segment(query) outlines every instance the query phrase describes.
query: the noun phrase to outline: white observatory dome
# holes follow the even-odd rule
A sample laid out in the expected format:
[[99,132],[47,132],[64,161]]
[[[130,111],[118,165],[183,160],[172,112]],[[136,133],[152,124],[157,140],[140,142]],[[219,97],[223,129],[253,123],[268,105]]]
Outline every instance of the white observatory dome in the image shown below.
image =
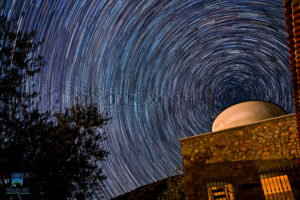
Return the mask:
[[232,106],[226,109],[218,115],[214,122],[213,121],[212,130],[212,132],[235,127],[240,126],[241,126],[270,118],[276,117],[281,115],[285,115],[286,113],[281,107],[275,104],[267,102],[261,101],[249,101],[241,103]]

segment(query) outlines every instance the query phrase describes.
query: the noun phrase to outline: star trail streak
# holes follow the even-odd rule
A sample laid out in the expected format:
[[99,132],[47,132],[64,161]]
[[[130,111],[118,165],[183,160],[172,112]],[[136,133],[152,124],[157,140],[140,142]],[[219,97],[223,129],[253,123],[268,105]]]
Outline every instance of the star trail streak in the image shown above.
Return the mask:
[[[44,110],[58,110],[71,105],[77,101],[83,103],[95,100],[112,118],[105,130],[109,139],[104,144],[110,154],[107,161],[103,163],[104,171],[108,178],[105,183],[105,198],[110,198],[173,174],[174,169],[181,166],[181,152],[179,138],[211,131],[212,120],[224,109],[234,104],[248,100],[266,100],[280,105],[289,113],[293,112],[292,92],[283,6],[281,0],[215,0],[211,1],[153,0],[134,1],[118,0],[111,1],[99,0],[10,0],[0,2],[3,9],[2,14],[19,19],[19,30],[37,30],[36,41],[45,40],[39,51],[46,61],[46,65],[34,80],[40,93],[40,107]],[[19,14],[25,12],[24,18]]]

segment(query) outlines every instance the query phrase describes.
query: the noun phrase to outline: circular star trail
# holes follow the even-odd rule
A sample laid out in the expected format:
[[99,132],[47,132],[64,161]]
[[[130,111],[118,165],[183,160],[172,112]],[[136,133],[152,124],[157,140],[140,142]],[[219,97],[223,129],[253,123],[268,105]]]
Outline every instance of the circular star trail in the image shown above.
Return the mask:
[[168,1],[146,0],[141,1],[117,0],[112,1],[54,0],[13,0],[0,4],[3,8],[2,14],[17,18],[20,30],[37,30],[36,41],[45,40],[38,52],[44,56],[46,64],[34,81],[40,94],[40,107],[44,110],[60,110],[76,102],[83,103],[94,101],[112,118],[104,130],[108,138],[105,142],[105,147],[110,153],[107,161],[103,162],[104,172],[107,176],[104,196],[108,199],[157,180],[173,175],[176,168],[181,167],[181,151],[179,139],[181,138],[211,131],[212,121],[221,111],[234,104],[249,100],[263,100],[278,104],[289,113],[293,112],[291,81],[289,69],[288,53],[283,6],[280,0],[182,1],[178,0]]

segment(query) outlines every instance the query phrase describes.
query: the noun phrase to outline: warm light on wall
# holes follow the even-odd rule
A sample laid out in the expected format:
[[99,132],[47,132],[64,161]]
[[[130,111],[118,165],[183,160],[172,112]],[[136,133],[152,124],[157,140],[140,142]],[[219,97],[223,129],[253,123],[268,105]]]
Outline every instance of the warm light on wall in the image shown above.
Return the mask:
[[218,186],[214,186],[208,187],[208,194],[209,200],[216,200],[214,199],[223,200],[234,200],[234,193],[232,184],[219,184],[221,185],[215,184]]
[[284,0],[285,13],[288,37],[289,54],[291,75],[292,75],[293,95],[295,110],[297,124],[298,134],[298,139],[300,142],[300,99],[299,101],[300,93],[300,38],[300,1],[298,0]]
[[269,174],[263,174],[265,175],[261,175],[261,182],[265,196],[266,200],[295,200],[290,184],[289,179],[288,181],[288,176],[286,175],[273,176]]

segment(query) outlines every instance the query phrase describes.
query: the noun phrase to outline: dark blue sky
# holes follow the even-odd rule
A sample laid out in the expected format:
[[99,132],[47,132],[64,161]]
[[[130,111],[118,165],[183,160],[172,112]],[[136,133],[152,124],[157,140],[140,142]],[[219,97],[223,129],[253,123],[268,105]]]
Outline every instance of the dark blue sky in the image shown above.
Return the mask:
[[[115,0],[111,1],[77,0],[11,0],[6,2],[3,14],[18,18],[20,30],[37,30],[37,41],[45,39],[39,51],[46,61],[46,65],[34,80],[40,93],[40,105],[41,109],[56,110],[73,104],[75,99],[81,103],[93,100],[113,118],[105,129],[108,137],[105,145],[110,154],[107,162],[104,162],[104,171],[108,178],[106,182],[105,197],[109,198],[173,174],[174,169],[181,166],[181,152],[179,138],[211,131],[212,120],[224,109],[234,104],[249,100],[264,100],[279,104],[289,113],[293,112],[292,93],[283,5],[281,0],[244,0],[184,1],[180,0],[160,1],[151,0],[135,1]],[[23,10],[26,14],[23,18],[19,15]]]

